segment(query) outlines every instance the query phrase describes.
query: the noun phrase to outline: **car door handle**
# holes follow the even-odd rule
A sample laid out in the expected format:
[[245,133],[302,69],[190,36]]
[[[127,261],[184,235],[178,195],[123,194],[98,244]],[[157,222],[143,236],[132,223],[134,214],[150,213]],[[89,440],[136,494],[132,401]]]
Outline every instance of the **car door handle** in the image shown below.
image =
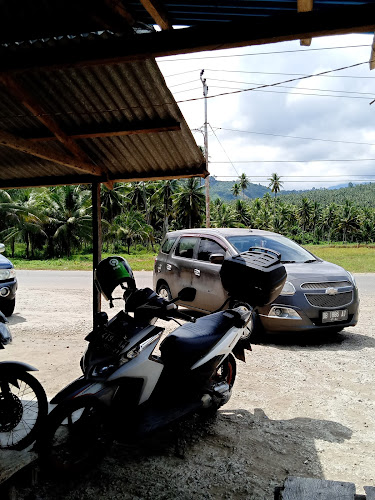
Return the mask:
[[194,274],[199,277],[201,273],[200,270],[195,268],[194,270]]

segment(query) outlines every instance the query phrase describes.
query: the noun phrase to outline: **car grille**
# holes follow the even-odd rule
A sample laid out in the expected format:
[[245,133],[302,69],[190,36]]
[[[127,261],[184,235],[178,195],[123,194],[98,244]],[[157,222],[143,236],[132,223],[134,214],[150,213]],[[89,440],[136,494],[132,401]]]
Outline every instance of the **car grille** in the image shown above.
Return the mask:
[[348,292],[338,293],[337,295],[319,294],[305,294],[306,299],[312,306],[324,308],[333,308],[342,307],[348,305],[352,302],[353,298],[353,291]]
[[302,289],[324,289],[333,287],[334,288],[352,286],[352,284],[348,281],[339,281],[337,282],[319,282],[303,283],[301,286]]

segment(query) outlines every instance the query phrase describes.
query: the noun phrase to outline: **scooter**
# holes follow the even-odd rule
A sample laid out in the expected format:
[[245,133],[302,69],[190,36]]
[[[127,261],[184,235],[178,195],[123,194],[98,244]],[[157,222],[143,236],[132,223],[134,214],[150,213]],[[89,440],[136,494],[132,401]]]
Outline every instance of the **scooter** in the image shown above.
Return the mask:
[[[48,404],[46,395],[44,389],[37,379],[28,372],[37,371],[37,369],[25,363],[13,361],[4,361],[0,363],[0,449],[5,449],[22,450],[32,444],[42,426],[44,420],[48,412]],[[0,349],[4,349],[4,347],[12,342],[12,336],[7,324],[9,322],[1,311],[0,314]]]
[[[66,387],[50,401],[57,406],[50,413],[38,446],[42,463],[54,472],[69,474],[83,472],[103,456],[113,438],[120,439],[131,435],[134,440],[198,411],[216,410],[229,401],[236,376],[236,358],[245,361],[244,349],[252,349],[244,332],[253,312],[244,307],[222,310],[197,319],[179,310],[175,302],[194,300],[196,290],[185,287],[174,300],[165,300],[149,288],[137,289],[132,271],[125,259],[115,255],[100,262],[96,268],[95,283],[105,298],[113,305],[113,291],[119,284],[124,290],[125,308],[109,320],[107,314],[102,312],[97,314],[93,331],[86,338],[89,344],[81,360],[82,376]],[[222,262],[221,277],[228,290],[235,293],[234,283],[256,273],[257,283],[252,286],[247,302],[254,306],[266,300],[272,301],[282,288],[286,277],[285,269],[280,263],[280,256],[275,253],[265,255],[264,250]],[[163,339],[159,346],[160,354],[155,351],[165,329],[155,324],[157,319],[169,321],[178,318],[187,321]],[[254,268],[255,260],[264,259],[258,269]],[[269,273],[273,278],[266,280],[265,258]]]

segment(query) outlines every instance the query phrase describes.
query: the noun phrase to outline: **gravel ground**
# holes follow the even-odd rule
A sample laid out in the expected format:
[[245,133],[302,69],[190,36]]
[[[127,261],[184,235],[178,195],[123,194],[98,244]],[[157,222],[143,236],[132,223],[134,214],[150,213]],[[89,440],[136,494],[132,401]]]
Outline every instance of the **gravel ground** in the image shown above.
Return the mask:
[[[375,331],[373,316],[375,290],[362,293],[360,288],[361,305],[359,325],[331,338],[319,337],[281,337],[265,339],[253,346],[253,351],[246,354],[246,364],[238,362],[237,378],[231,400],[210,421],[191,420],[134,446],[115,444],[100,466],[83,477],[63,483],[43,478],[36,487],[30,488],[20,485],[18,490],[19,498],[27,500],[78,499],[82,500],[101,499],[237,499],[272,500],[275,486],[280,486],[288,475],[354,482],[358,493],[364,493],[363,486],[374,486],[375,418],[373,390],[375,370],[374,365]],[[91,295],[86,289],[54,290],[29,286],[19,290],[17,306],[10,323],[15,342],[0,354],[0,360],[18,359],[40,368],[36,374],[50,398],[67,383],[80,374],[79,359],[85,348],[84,337],[91,328]]]

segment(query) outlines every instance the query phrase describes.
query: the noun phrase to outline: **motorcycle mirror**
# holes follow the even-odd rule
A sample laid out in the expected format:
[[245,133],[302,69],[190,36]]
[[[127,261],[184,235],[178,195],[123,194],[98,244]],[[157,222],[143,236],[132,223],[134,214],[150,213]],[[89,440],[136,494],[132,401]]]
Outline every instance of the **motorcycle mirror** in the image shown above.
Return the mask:
[[178,300],[180,300],[186,302],[190,302],[194,300],[196,295],[196,289],[192,287],[184,287],[178,294]]
[[212,253],[209,258],[209,260],[211,263],[218,264],[222,264],[223,261],[225,256],[223,254],[217,253]]

